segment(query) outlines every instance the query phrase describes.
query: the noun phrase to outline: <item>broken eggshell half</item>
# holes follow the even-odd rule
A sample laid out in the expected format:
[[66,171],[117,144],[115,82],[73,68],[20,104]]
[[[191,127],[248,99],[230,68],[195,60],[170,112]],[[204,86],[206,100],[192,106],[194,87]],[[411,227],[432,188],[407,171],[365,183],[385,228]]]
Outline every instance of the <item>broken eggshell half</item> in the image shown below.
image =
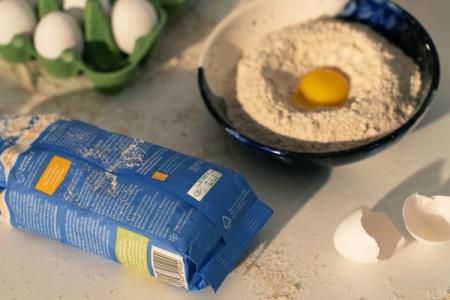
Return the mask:
[[428,197],[416,193],[407,198],[403,206],[403,217],[406,228],[413,237],[419,241],[431,244],[437,244],[450,241],[450,197],[446,196],[436,196]]
[[352,261],[362,263],[376,263],[389,258],[393,256],[396,251],[405,245],[405,239],[388,216],[380,212],[372,212],[366,205],[353,212],[339,224],[334,234],[333,240],[334,246],[339,253],[346,258]]

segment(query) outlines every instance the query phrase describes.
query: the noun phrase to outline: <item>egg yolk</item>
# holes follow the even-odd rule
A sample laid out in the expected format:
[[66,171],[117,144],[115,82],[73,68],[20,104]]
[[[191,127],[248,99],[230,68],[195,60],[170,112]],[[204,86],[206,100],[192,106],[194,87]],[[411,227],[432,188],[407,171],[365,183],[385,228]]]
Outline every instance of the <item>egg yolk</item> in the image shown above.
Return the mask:
[[350,81],[347,75],[338,69],[329,67],[325,67],[319,68],[310,71],[301,77],[298,83],[294,94],[292,98],[293,104],[311,108],[323,106],[336,106],[342,104],[348,99],[350,88]]

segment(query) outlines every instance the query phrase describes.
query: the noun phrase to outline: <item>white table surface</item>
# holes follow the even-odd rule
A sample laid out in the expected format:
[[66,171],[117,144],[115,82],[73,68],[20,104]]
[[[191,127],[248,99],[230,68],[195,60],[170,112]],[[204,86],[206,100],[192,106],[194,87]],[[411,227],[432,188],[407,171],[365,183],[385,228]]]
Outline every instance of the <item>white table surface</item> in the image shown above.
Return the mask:
[[[190,294],[81,251],[37,238],[6,226],[0,226],[0,299],[113,299],[268,299],[272,296],[285,296],[290,299],[443,299],[450,286],[450,244],[432,247],[409,240],[407,246],[388,261],[374,265],[364,265],[348,262],[337,254],[331,244],[334,228],[346,215],[359,206],[366,205],[386,212],[399,222],[399,208],[406,196],[416,191],[427,194],[450,194],[450,145],[447,141],[450,128],[450,73],[450,0],[403,0],[397,1],[415,15],[426,27],[434,38],[440,53],[442,66],[441,86],[430,111],[419,127],[400,143],[374,157],[355,164],[331,169],[312,167],[291,168],[255,157],[226,137],[204,108],[196,86],[196,62],[205,37],[223,16],[237,5],[238,0],[197,0],[189,12],[172,21],[147,64],[134,84],[119,95],[108,97],[92,91],[87,84],[74,83],[70,91],[47,79],[40,79],[36,82],[37,90],[21,84],[20,72],[5,66],[1,66],[0,95],[0,113],[27,112],[58,112],[94,123],[105,128],[144,139],[239,170],[244,173],[258,195],[274,209],[275,215],[258,237],[253,247],[254,254],[227,279],[216,295],[211,290]],[[263,267],[273,273],[273,280],[257,270]],[[286,291],[294,283],[299,291]]]

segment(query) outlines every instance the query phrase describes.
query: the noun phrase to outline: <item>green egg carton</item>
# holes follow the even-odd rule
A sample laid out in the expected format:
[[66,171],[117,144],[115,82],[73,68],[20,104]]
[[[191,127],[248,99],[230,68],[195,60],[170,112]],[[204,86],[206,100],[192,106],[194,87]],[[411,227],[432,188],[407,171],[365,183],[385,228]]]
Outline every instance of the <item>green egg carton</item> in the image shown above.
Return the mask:
[[[6,61],[12,64],[23,63],[36,59],[46,71],[54,77],[63,79],[72,77],[82,73],[90,79],[98,90],[105,92],[115,92],[125,87],[133,75],[140,62],[146,58],[155,42],[160,35],[167,22],[167,11],[172,11],[185,6],[191,0],[156,0],[150,1],[156,9],[158,16],[158,23],[149,34],[137,40],[134,52],[127,56],[117,48],[113,37],[110,18],[104,13],[99,0],[88,0],[85,7],[82,28],[84,40],[84,52],[82,56],[72,49],[65,50],[59,58],[54,60],[45,59],[36,52],[33,46],[32,36],[24,34],[15,36],[9,45],[0,46],[0,56]],[[36,13],[40,21],[48,13],[61,10],[61,2],[57,0],[38,0],[36,7]]]
[[12,64],[24,63],[34,58],[34,52],[32,40],[30,36],[22,34],[14,37],[9,45],[0,45],[0,56],[6,61]]
[[177,13],[190,4],[195,0],[158,0],[159,4],[165,8],[168,13],[172,14]]

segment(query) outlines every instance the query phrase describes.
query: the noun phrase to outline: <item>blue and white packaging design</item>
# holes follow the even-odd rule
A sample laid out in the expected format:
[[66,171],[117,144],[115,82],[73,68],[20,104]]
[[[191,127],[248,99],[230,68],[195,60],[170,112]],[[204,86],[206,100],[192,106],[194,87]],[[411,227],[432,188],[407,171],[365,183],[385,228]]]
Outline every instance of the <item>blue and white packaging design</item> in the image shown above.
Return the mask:
[[27,117],[1,117],[0,123],[0,207],[2,220],[13,226],[39,236],[58,241],[123,264],[131,268],[147,273],[171,284],[191,290],[198,290],[210,286],[216,291],[240,259],[253,239],[272,214],[271,209],[261,202],[240,174],[225,168],[140,140],[109,132],[79,121],[63,119],[54,115]]

